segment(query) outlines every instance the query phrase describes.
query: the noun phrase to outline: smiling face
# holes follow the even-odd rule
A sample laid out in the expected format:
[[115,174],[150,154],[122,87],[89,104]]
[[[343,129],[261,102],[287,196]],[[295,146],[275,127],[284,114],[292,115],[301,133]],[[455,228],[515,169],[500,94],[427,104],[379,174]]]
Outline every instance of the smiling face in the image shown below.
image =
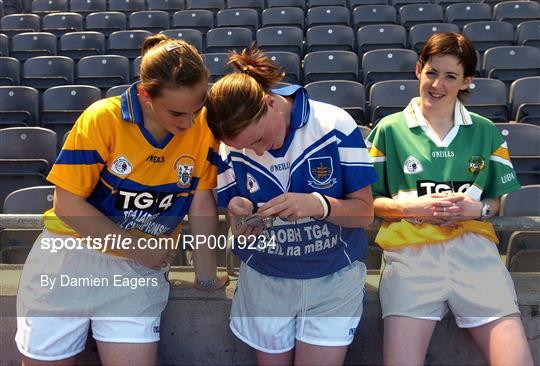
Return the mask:
[[464,69],[458,58],[452,55],[434,55],[422,66],[418,62],[416,66],[416,75],[420,82],[419,89],[423,109],[428,111],[439,112],[447,111],[452,114],[455,103],[459,92],[468,88],[473,78],[471,77],[464,77]]
[[257,155],[262,156],[266,151],[278,149],[282,147],[287,133],[287,127],[289,122],[287,118],[287,113],[280,109],[280,101],[286,103],[286,101],[282,101],[275,96],[267,95],[266,100],[267,112],[256,122],[252,123],[241,132],[233,138],[223,138],[224,143],[237,149],[243,149],[245,148],[253,150]]
[[191,127],[194,121],[198,116],[202,109],[206,100],[207,82],[204,80],[192,87],[185,87],[185,86],[174,88],[163,88],[158,97],[152,98],[145,94],[144,91],[140,93],[143,101],[146,105],[151,113],[152,121],[172,134],[177,134],[182,132]]

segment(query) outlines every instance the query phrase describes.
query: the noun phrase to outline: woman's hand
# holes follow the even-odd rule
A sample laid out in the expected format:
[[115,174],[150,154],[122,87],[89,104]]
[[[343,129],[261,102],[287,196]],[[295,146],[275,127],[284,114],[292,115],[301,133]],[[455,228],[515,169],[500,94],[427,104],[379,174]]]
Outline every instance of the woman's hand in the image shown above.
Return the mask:
[[324,213],[324,209],[319,199],[315,195],[308,193],[285,193],[273,198],[259,208],[258,212],[261,217],[276,217],[285,218],[289,221],[294,221],[309,217],[322,217]]
[[438,224],[444,223],[446,219],[455,216],[455,214],[461,211],[457,204],[465,199],[464,195],[445,194],[435,194],[423,196],[403,202],[403,209],[404,217],[411,217],[420,219],[426,222]]
[[242,217],[248,216],[252,214],[254,208],[252,202],[244,197],[236,196],[229,201],[228,208],[228,213],[230,217],[231,223],[231,231],[234,236],[243,236],[258,235],[262,232],[262,228],[254,226],[239,223]]

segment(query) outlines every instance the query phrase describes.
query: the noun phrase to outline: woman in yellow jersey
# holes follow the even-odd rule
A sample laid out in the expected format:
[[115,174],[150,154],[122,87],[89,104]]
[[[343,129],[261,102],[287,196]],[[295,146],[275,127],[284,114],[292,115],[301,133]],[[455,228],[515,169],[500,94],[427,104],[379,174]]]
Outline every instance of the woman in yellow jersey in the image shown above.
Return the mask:
[[375,241],[384,249],[385,266],[380,285],[380,296],[384,321],[384,364],[389,365],[423,365],[428,345],[437,322],[451,309],[459,327],[468,329],[488,363],[500,365],[532,365],[532,357],[521,321],[512,279],[501,261],[496,245],[498,240],[490,223],[483,221],[495,215],[499,208],[499,196],[519,188],[505,142],[491,121],[465,109],[460,99],[464,98],[475,72],[476,56],[472,43],[459,33],[436,33],[429,38],[421,51],[416,68],[420,97],[413,99],[403,111],[389,116],[380,121],[369,136],[370,152],[380,180],[373,185],[375,215],[385,219]]
[[[46,364],[72,365],[84,347],[88,330],[91,325],[103,365],[151,365],[156,363],[161,313],[167,302],[170,287],[165,274],[175,257],[182,220],[189,213],[191,234],[215,235],[217,227],[217,212],[212,190],[216,184],[216,168],[214,161],[217,144],[206,124],[204,104],[206,99],[208,74],[201,57],[193,47],[182,41],[169,39],[161,34],[146,39],[142,45],[141,81],[134,84],[122,95],[98,101],[84,111],[76,122],[48,177],[56,186],[53,210],[45,212],[45,229],[35,243],[23,269],[17,299],[18,328],[16,341],[25,365]],[[219,289],[227,283],[227,276],[217,277],[214,253],[206,247],[200,246],[194,252],[196,287],[204,289]]]

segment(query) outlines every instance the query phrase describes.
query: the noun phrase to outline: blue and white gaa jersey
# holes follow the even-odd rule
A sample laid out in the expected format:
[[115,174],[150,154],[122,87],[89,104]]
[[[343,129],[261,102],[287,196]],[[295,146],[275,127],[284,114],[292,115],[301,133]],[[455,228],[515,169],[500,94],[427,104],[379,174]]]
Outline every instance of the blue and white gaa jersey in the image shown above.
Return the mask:
[[[354,121],[347,112],[335,106],[307,99],[307,92],[300,86],[294,85],[272,91],[277,95],[294,96],[294,104],[292,109],[290,130],[281,149],[266,151],[263,156],[258,156],[250,149],[236,149],[220,144],[220,160],[218,167],[218,206],[226,208],[232,197],[239,196],[250,199],[254,207],[258,207],[273,198],[286,192],[308,193],[315,192],[340,199],[373,183],[377,178],[362,136]],[[237,245],[232,249],[247,265],[266,275],[279,277],[305,279],[322,277],[335,272],[355,261],[364,259],[366,240],[363,228],[344,228],[324,220],[306,219],[294,222],[284,221],[278,218],[267,235],[275,245],[243,246]]]

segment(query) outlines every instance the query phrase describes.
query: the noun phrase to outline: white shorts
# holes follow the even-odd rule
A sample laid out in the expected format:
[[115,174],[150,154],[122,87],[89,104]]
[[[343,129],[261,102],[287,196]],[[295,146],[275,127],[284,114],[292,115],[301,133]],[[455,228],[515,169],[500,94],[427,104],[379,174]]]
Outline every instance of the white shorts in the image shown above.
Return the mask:
[[462,328],[477,327],[511,314],[519,314],[517,299],[512,280],[499,255],[496,245],[481,235],[470,233],[466,233],[461,236],[443,243],[405,248],[398,250],[384,251],[385,266],[380,285],[380,296],[383,318],[393,315],[440,321],[450,308],[455,316],[457,325]]
[[30,358],[45,361],[59,360],[71,357],[83,351],[87,336],[89,325],[96,340],[106,342],[139,343],[157,342],[159,337],[160,316],[166,305],[169,294],[169,284],[166,278],[167,268],[157,271],[142,266],[131,260],[98,252],[92,249],[61,249],[55,254],[41,248],[41,240],[45,238],[67,238],[68,236],[51,233],[45,230],[37,239],[25,263],[20,280],[17,299],[17,333],[15,339],[20,352]]
[[345,346],[352,343],[362,312],[366,267],[362,262],[355,262],[337,272],[324,277],[304,280],[274,277],[263,275],[245,264],[241,264],[240,275],[232,305],[230,327],[234,334],[245,343],[258,350],[268,353],[284,353],[295,347],[295,339],[310,344],[324,346]]

